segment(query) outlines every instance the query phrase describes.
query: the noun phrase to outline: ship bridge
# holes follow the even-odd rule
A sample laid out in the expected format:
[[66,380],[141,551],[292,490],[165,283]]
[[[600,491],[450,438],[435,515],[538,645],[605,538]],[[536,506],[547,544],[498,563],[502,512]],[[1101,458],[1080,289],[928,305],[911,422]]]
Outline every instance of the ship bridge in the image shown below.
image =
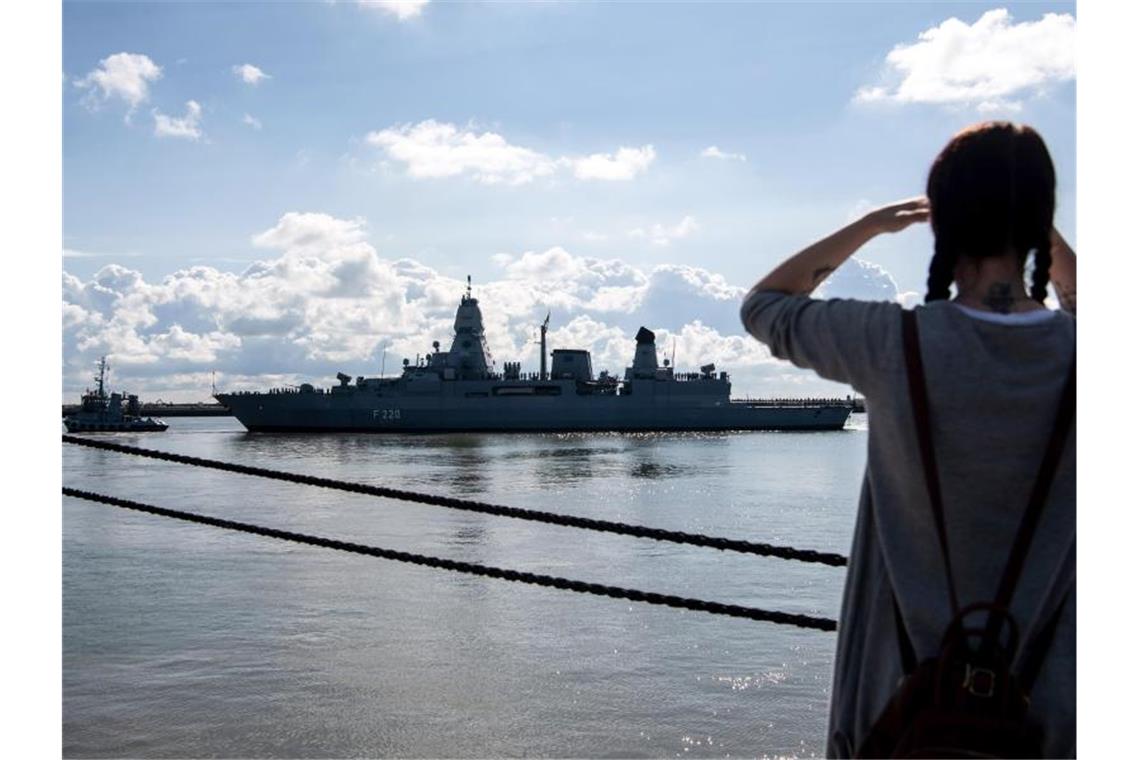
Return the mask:
[[471,380],[486,379],[493,375],[494,361],[486,341],[482,316],[478,300],[471,294],[471,279],[468,275],[467,289],[457,309],[454,325],[454,339],[448,352],[438,352],[438,342],[432,345],[437,351],[428,358],[428,367],[440,371],[444,379]]
[[456,379],[483,379],[489,374],[494,363],[485,339],[482,316],[477,299],[471,295],[471,279],[468,275],[467,289],[458,307],[454,324],[455,336],[447,358],[447,368],[454,369]]

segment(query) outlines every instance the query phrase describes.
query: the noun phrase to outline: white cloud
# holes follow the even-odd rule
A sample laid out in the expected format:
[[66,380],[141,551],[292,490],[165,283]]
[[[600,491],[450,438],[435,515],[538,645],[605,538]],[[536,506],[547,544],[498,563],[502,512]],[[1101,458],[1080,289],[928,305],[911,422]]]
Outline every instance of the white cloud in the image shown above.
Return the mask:
[[251,243],[256,247],[291,251],[308,250],[326,251],[362,242],[366,236],[366,222],[361,218],[350,220],[340,219],[324,213],[304,212],[289,212],[280,217],[276,225],[251,237]]
[[516,258],[498,260],[510,279],[555,285],[579,297],[584,297],[586,293],[607,285],[642,285],[647,280],[638,270],[617,259],[604,260],[591,257],[580,257],[572,255],[559,245],[540,253],[529,251]]
[[657,223],[648,228],[634,228],[627,233],[630,238],[647,240],[652,244],[658,246],[666,246],[675,240],[687,237],[700,228],[694,217],[687,215],[675,225],[668,226]]
[[[903,308],[911,309],[923,302],[925,296],[915,291],[906,291],[898,293],[895,299]],[[1056,305],[1050,305],[1047,298],[1046,305],[1052,308],[1056,308]]]
[[897,301],[904,303],[909,294],[901,294],[896,282],[891,274],[882,266],[858,257],[851,257],[833,272],[817,289],[814,295],[821,298],[853,298],[862,300]]
[[488,131],[482,133],[429,119],[416,124],[399,125],[367,133],[365,143],[382,150],[389,161],[404,164],[408,175],[418,179],[451,177],[465,175],[485,184],[519,185],[553,175],[562,168],[570,168],[578,179],[628,180],[645,170],[656,156],[652,145],[641,148],[619,148],[615,154],[598,154],[577,158],[564,157],[556,158],[539,151],[509,143],[502,135]]
[[236,335],[215,330],[206,334],[196,334],[188,332],[179,325],[175,324],[164,332],[151,337],[149,348],[162,357],[171,360],[192,363],[206,363],[216,360],[220,352],[241,347],[241,339]]
[[358,4],[362,7],[376,9],[394,16],[401,21],[419,16],[431,0],[358,0]]
[[652,145],[647,145],[640,148],[621,147],[615,154],[593,154],[582,158],[571,159],[575,177],[580,179],[613,180],[629,180],[646,171],[657,155]]
[[262,130],[262,122],[257,118],[247,113],[242,117],[242,123],[247,125],[256,130]]
[[650,272],[643,293],[631,308],[631,313],[635,313],[648,323],[668,327],[679,326],[681,314],[686,321],[696,319],[707,325],[724,333],[735,334],[743,332],[739,320],[739,306],[748,289],[728,283],[722,275],[698,267],[679,265],[659,265]]
[[731,160],[744,162],[748,159],[745,154],[739,153],[724,152],[716,146],[712,145],[702,150],[700,154],[701,157],[723,160]]
[[236,77],[245,83],[256,86],[266,79],[273,78],[257,66],[247,63],[233,66],[232,70]]
[[417,178],[437,178],[469,174],[479,181],[489,184],[504,183],[516,185],[529,182],[538,177],[550,175],[556,170],[556,162],[539,152],[510,144],[500,135],[490,132],[480,134],[460,129],[451,124],[427,120],[415,125],[403,125],[369,133],[366,137],[366,142],[385,151],[390,159],[404,163],[410,176]]
[[982,111],[1017,110],[1021,105],[1015,98],[1029,91],[1042,92],[1052,85],[1075,78],[1075,48],[1076,22],[1071,14],[1047,13],[1038,21],[1014,23],[1008,10],[1001,8],[986,12],[972,25],[953,17],[921,33],[917,42],[897,45],[887,56],[884,83],[860,88],[854,97],[857,102],[887,101],[900,103],[969,104]]
[[[89,380],[92,363],[105,352],[116,371],[116,385],[150,397],[201,399],[208,393],[210,371],[217,370],[219,388],[260,388],[305,382],[328,386],[336,372],[377,375],[384,352],[389,373],[437,340],[447,344],[464,283],[408,258],[382,258],[368,241],[366,221],[318,213],[288,212],[250,241],[268,255],[238,274],[198,265],[153,281],[120,264],[106,265],[87,281],[63,273],[64,375],[65,399],[73,400]],[[558,246],[546,250],[496,254],[493,260],[501,274],[488,282],[476,282],[492,354],[500,360],[522,360],[527,371],[538,368],[534,332],[548,310],[552,312],[550,346],[592,350],[595,368],[620,374],[632,357],[635,331],[643,324],[656,332],[662,359],[676,346],[677,363],[683,371],[711,361],[732,372],[737,394],[835,392],[809,374],[772,359],[764,347],[744,334],[737,315],[744,289],[703,268],[666,265],[644,270],[621,260],[577,256]],[[871,282],[890,277],[873,265],[858,269]]]
[[159,137],[174,137],[198,141],[203,135],[200,126],[201,115],[202,111],[200,104],[193,100],[186,102],[186,114],[182,117],[174,117],[161,113],[157,109],[152,112],[155,120],[154,134]]
[[163,70],[146,55],[121,52],[109,56],[101,61],[99,65],[82,78],[73,82],[75,86],[89,91],[86,100],[89,106],[95,107],[99,94],[104,102],[113,97],[121,99],[129,105],[127,119],[137,106],[149,98],[149,84],[161,78]]

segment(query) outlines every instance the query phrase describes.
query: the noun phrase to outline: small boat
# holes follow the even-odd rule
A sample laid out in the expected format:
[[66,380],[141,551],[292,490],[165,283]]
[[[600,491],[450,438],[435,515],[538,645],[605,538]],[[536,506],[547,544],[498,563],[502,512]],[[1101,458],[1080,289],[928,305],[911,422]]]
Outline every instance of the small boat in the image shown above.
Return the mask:
[[99,362],[99,373],[95,378],[98,387],[94,391],[88,390],[82,395],[80,409],[62,419],[69,432],[161,432],[167,429],[168,425],[160,419],[141,416],[138,395],[124,395],[120,393],[105,394],[105,379],[107,365],[105,355]]

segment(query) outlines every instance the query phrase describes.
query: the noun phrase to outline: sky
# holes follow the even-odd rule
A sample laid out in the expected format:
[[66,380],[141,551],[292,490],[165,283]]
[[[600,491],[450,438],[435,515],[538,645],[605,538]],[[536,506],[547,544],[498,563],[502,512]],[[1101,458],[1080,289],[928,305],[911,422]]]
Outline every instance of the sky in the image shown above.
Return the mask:
[[[1034,125],[1050,147],[1058,176],[1057,228],[1075,245],[1075,11],[1072,3],[449,3],[399,2],[63,4],[63,397],[75,401],[104,353],[113,367],[113,384],[152,399],[204,400],[211,389],[257,388],[303,382],[329,385],[337,371],[375,376],[447,339],[466,275],[472,276],[495,359],[537,368],[536,325],[551,311],[551,347],[590,348],[596,368],[619,372],[631,361],[637,326],[649,326],[682,370],[712,361],[732,374],[735,396],[846,394],[848,389],[776,360],[741,329],[737,314],[742,294],[780,260],[879,204],[921,194],[931,159],[956,130],[980,120],[1009,119]],[[928,227],[873,240],[817,294],[920,302],[933,242]]]

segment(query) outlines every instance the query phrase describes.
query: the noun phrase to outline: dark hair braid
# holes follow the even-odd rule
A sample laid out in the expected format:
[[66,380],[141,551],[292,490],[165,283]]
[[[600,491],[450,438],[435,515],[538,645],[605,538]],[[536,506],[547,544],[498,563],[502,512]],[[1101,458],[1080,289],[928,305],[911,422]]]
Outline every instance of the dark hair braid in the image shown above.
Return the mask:
[[956,257],[953,251],[943,238],[935,238],[935,252],[930,263],[927,284],[927,292],[924,299],[926,303],[941,300],[947,300],[950,295],[950,286],[953,280]]
[[1033,268],[1030,295],[1033,300],[1043,304],[1047,294],[1047,286],[1050,280],[1050,269],[1052,264],[1051,249],[1051,240],[1037,244],[1034,250]]
[[928,274],[926,302],[948,299],[958,258],[975,261],[1014,253],[1024,267],[1031,252],[1034,257],[1030,296],[1041,303],[1046,296],[1051,260],[1051,232],[1055,207],[1056,174],[1043,139],[1030,127],[1003,122],[988,122],[963,129],[948,143],[932,164],[927,181],[927,196],[930,202],[930,221],[936,243]]

